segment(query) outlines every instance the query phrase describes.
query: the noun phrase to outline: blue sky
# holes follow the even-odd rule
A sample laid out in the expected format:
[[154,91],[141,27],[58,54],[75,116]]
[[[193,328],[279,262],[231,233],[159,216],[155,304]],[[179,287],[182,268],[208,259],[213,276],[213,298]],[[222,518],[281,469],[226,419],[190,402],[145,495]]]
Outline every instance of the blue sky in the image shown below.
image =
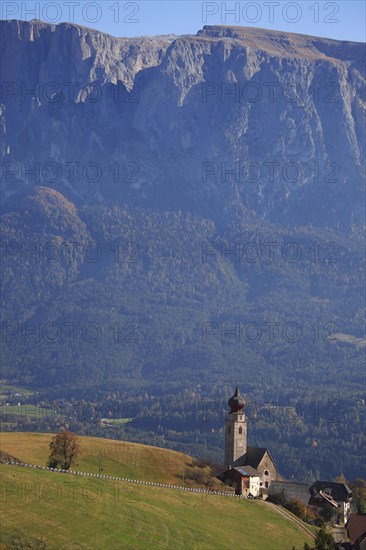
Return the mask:
[[164,34],[194,34],[205,24],[223,24],[260,27],[347,40],[365,41],[365,2],[361,0],[324,1],[306,0],[291,1],[283,0],[241,1],[219,1],[205,2],[198,0],[125,0],[99,0],[95,1],[81,0],[47,0],[37,1],[3,0],[1,6],[1,19],[27,19],[37,18],[54,23],[68,21],[98,29],[116,36],[134,36]]

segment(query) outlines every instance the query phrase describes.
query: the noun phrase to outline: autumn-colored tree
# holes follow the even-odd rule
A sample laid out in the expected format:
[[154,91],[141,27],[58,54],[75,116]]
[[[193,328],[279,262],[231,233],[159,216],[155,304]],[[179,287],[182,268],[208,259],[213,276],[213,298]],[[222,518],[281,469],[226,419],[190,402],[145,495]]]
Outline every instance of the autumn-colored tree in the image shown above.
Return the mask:
[[285,504],[285,507],[301,519],[304,520],[306,516],[306,506],[298,499],[293,499],[291,500]]
[[335,478],[335,482],[339,483],[343,483],[347,484],[348,483],[343,473],[340,474],[340,475]]
[[65,430],[59,432],[57,435],[53,437],[50,445],[50,454],[48,462],[48,466],[52,468],[59,468],[67,470],[69,469],[76,459],[80,450],[78,439],[74,433]]

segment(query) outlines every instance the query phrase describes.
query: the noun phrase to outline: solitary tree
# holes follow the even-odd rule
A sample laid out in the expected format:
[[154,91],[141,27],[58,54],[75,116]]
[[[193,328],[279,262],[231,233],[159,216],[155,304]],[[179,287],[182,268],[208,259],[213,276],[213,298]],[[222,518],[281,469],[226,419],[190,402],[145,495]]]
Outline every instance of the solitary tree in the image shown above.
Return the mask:
[[52,468],[61,468],[67,470],[69,469],[76,459],[79,453],[80,448],[78,440],[75,434],[66,430],[60,432],[52,438],[50,445],[50,454],[48,462],[48,466]]

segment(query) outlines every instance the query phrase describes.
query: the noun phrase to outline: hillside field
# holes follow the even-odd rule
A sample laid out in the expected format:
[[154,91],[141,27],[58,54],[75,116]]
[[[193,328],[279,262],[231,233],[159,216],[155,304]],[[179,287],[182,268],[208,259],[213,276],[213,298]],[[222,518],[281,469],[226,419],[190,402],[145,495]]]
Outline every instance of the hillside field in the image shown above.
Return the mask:
[[[17,466],[1,465],[2,507],[1,512],[2,538],[1,550],[11,550],[14,536],[19,535],[22,541],[44,540],[47,549],[75,550],[80,549],[166,549],[173,548],[207,550],[237,547],[244,550],[290,550],[292,545],[301,550],[305,541],[312,542],[298,527],[260,502],[234,499],[214,495],[186,493],[174,490],[101,479],[91,479],[39,470],[32,470]],[[183,454],[152,447],[116,441],[81,437],[82,454],[78,468],[82,471],[98,472],[100,455],[105,457],[104,472],[108,475],[129,475],[131,478],[179,484],[181,469],[192,463],[193,459]],[[46,464],[51,434],[2,433],[1,438],[1,449],[19,459],[40,465]]]

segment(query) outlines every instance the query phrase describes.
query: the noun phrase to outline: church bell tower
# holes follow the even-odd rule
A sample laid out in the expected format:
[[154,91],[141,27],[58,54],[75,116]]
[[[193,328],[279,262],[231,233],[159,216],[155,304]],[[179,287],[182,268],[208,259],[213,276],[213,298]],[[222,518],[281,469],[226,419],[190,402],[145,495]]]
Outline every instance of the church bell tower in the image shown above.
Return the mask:
[[238,461],[247,451],[247,422],[245,413],[243,411],[245,403],[240,394],[238,387],[237,386],[234,395],[229,399],[228,404],[231,410],[226,414],[225,427],[225,467],[236,466]]

